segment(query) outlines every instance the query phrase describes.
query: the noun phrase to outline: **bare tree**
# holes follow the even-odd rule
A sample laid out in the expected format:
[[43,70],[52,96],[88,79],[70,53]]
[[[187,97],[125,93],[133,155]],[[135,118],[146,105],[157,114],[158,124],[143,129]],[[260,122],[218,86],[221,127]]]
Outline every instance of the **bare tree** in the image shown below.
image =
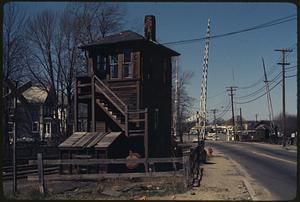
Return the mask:
[[3,80],[10,79],[16,80],[20,80],[23,78],[23,74],[24,56],[26,52],[26,47],[24,42],[23,33],[21,27],[24,27],[25,16],[15,4],[16,3],[9,3],[4,6],[3,29]]
[[[191,116],[193,114],[195,114],[195,110],[191,109],[196,99],[188,95],[187,91],[187,87],[189,84],[191,78],[192,78],[193,74],[194,73],[190,72],[185,71],[187,72],[182,72],[179,77],[178,91],[179,97],[179,111],[178,116],[179,114],[178,121],[180,123],[176,123],[179,125],[180,141],[183,141],[182,136],[183,132],[187,132],[190,128],[190,124],[189,123],[185,123],[185,120]],[[176,99],[175,98],[175,85],[173,85],[172,92],[172,100]],[[176,107],[172,101],[173,105],[172,108],[174,112]],[[174,72],[173,75],[173,81],[175,77],[175,76]],[[175,122],[173,119],[173,124],[175,124]]]
[[[27,22],[26,35],[31,54],[26,57],[26,64],[30,77],[47,91],[51,90],[55,99],[54,106],[58,115],[58,111],[59,97],[62,104],[65,95],[67,98],[67,128],[70,124],[73,104],[73,83],[75,79],[75,73],[81,71],[85,66],[87,55],[83,55],[82,51],[78,49],[79,46],[85,44],[96,41],[109,34],[119,30],[122,25],[122,19],[125,14],[118,4],[98,3],[70,3],[62,13],[57,13],[47,10],[40,11],[37,15],[30,18]],[[68,127],[66,132],[69,134],[72,127]],[[59,107],[63,108],[64,104]]]
[[[80,43],[77,31],[74,27],[75,27],[76,23],[75,17],[71,15],[70,10],[66,9],[59,17],[59,21],[57,35],[55,43],[55,54],[57,59],[56,62],[60,75],[60,83],[61,99],[62,105],[64,96],[66,94],[67,102],[67,110],[66,108],[67,113],[66,126],[67,124],[66,134],[69,135],[72,129],[71,122],[72,113],[73,105],[73,88],[75,73],[82,69],[84,66],[84,59],[82,56],[81,52],[78,48],[79,43]],[[63,104],[62,106],[62,112],[63,110]]]
[[[297,125],[297,115],[286,114],[286,134],[288,138],[290,134],[296,131],[297,131],[298,126]],[[275,117],[274,120],[275,126],[277,126],[279,131],[282,133],[283,131],[283,116],[281,112],[280,114]]]
[[125,9],[116,3],[112,3],[100,2],[94,3],[88,2],[90,3],[73,3],[70,10],[76,21],[76,25],[75,30],[76,28],[81,43],[84,44],[96,41],[104,37],[121,29],[123,24],[123,20],[126,14]]
[[54,55],[55,51],[55,40],[57,32],[57,26],[56,28],[57,19],[56,14],[52,11],[47,10],[43,10],[35,16],[28,19],[26,26],[26,37],[28,45],[28,49],[30,49],[30,55],[27,56],[26,60],[26,64],[29,75],[28,75],[33,81],[41,86],[49,93],[53,96],[53,104],[57,118],[57,98],[58,90],[59,70],[57,67],[55,57]]

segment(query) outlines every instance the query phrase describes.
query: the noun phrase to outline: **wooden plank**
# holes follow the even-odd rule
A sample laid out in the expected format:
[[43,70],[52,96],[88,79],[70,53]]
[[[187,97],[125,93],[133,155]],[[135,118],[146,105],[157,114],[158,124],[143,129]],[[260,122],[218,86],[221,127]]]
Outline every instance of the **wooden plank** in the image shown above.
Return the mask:
[[148,160],[149,156],[148,151],[148,111],[146,107],[145,112],[146,110],[145,115],[145,134],[144,139],[145,159],[145,171],[147,172],[149,171],[148,166]]
[[38,167],[38,174],[39,188],[39,192],[44,195],[45,193],[44,178],[43,160],[42,153],[38,153],[37,155]]
[[71,147],[84,136],[87,132],[76,132],[74,133],[68,138],[57,147]]
[[[183,177],[183,172],[178,170],[175,174],[172,170],[171,172],[158,172],[138,173],[114,173],[94,174],[90,174],[70,175],[53,175],[45,176],[45,179],[48,180],[67,181],[71,181],[78,180],[76,181],[83,180],[89,180],[98,181],[102,179],[115,178],[113,179],[128,178],[136,178],[141,177],[139,178],[160,177],[172,177],[176,176],[179,177]],[[38,177],[34,176],[28,176],[28,180],[32,181],[36,181]]]
[[135,85],[124,85],[120,86],[111,86],[110,88],[113,90],[122,89],[122,91],[125,87],[126,88],[130,89],[135,90],[137,86]]
[[91,126],[91,132],[95,132],[96,131],[96,127],[95,124],[96,126],[95,115],[95,98],[96,100],[95,95],[95,79],[93,76],[91,79],[91,86],[92,84],[91,89],[91,123],[92,121]]
[[[90,164],[88,165],[103,164],[125,164],[130,162],[135,163],[143,163],[145,162],[145,158],[142,158],[138,159],[131,159],[133,160],[125,159],[65,159],[49,160],[45,160],[43,161],[44,165],[61,165],[59,164],[65,165],[69,164],[80,165],[85,165]],[[173,158],[149,158],[148,161],[150,163],[171,163],[175,162],[182,163],[182,157],[177,157]],[[29,160],[28,164],[29,163],[31,165],[35,164],[38,162],[35,160]]]
[[129,122],[144,122],[146,120],[144,119],[130,119]]
[[78,99],[89,99],[93,96],[91,95],[82,95],[78,96]]
[[111,132],[107,134],[106,134],[103,139],[99,142],[95,146],[96,149],[101,148],[107,148],[117,137],[121,135],[122,132]]
[[[78,115],[77,117],[78,111],[78,82],[76,78],[75,78],[75,82],[74,97],[74,125],[73,132],[77,132],[78,130]],[[75,76],[76,77],[76,73]]]
[[102,140],[106,133],[104,132],[100,132],[95,135],[93,140],[87,145],[85,146],[87,147],[91,147],[95,146],[98,142]]

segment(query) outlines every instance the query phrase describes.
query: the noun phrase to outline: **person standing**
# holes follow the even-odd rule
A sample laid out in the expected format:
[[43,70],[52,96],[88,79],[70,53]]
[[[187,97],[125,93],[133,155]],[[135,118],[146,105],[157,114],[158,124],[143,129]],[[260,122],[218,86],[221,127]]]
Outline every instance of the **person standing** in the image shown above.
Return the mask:
[[290,140],[290,144],[293,145],[295,137],[295,133],[294,131],[291,135]]

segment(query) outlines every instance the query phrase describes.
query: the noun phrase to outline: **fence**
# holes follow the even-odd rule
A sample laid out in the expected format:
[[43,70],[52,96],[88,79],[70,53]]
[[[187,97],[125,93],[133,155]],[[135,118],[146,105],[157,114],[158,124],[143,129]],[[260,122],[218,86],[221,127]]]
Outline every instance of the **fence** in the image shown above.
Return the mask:
[[[199,160],[199,147],[198,147],[190,152],[185,152],[182,157],[166,158],[157,158],[125,159],[67,159],[47,160],[43,160],[42,155],[38,153],[38,159],[29,161],[29,165],[38,165],[38,176],[29,176],[28,180],[39,180],[40,193],[44,193],[44,165],[60,165],[92,165],[115,164],[140,163],[144,163],[146,162],[150,165],[154,165],[154,163],[173,163],[173,171],[156,172],[154,169],[149,172],[141,173],[112,173],[90,174],[81,174],[45,176],[47,180],[93,180],[97,181],[102,179],[121,178],[151,177],[173,177],[177,176],[185,178],[183,179],[185,188],[187,188],[198,180],[199,181],[200,172],[199,171],[200,167]],[[178,170],[176,164],[180,164],[182,168]]]

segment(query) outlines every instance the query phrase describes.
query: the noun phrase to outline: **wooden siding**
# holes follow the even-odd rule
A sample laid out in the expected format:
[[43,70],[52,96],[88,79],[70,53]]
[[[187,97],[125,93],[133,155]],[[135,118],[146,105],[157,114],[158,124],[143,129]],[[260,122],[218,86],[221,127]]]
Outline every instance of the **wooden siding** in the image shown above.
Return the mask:
[[115,82],[110,81],[108,84],[109,88],[127,105],[128,105],[129,111],[130,109],[134,110],[137,109],[137,93],[138,95],[137,88],[137,81],[133,80],[134,81],[118,81],[120,82],[114,81]]

